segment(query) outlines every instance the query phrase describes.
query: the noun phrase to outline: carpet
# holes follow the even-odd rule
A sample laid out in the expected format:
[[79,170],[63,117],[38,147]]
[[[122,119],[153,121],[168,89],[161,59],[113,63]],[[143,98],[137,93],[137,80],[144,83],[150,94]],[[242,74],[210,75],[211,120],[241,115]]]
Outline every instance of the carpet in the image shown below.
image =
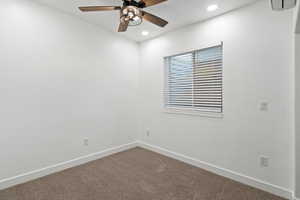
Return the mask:
[[284,199],[268,193],[234,181],[184,163],[164,156],[141,148],[135,148],[119,153],[76,167],[57,173],[23,184],[4,190],[0,191],[0,200],[282,200]]

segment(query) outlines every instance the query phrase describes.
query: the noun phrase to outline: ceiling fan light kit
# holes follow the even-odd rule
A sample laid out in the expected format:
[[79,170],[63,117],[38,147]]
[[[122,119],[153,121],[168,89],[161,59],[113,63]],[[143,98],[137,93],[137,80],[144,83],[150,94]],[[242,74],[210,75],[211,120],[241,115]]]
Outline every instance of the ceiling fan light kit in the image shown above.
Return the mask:
[[168,23],[167,21],[159,17],[149,13],[143,10],[145,8],[162,3],[168,1],[166,0],[141,0],[137,2],[138,1],[132,0],[123,0],[123,5],[122,7],[118,6],[97,6],[79,7],[79,8],[82,12],[103,11],[108,11],[119,10],[120,12],[120,24],[118,30],[118,32],[123,32],[127,31],[128,26],[135,26],[140,25],[143,21],[144,20],[149,21],[149,22],[161,27],[165,27]]
[[142,12],[137,7],[133,6],[127,6],[121,10],[121,14],[120,21],[122,23],[126,23],[124,22],[129,21],[129,26],[136,26],[141,24],[143,20],[142,19]]

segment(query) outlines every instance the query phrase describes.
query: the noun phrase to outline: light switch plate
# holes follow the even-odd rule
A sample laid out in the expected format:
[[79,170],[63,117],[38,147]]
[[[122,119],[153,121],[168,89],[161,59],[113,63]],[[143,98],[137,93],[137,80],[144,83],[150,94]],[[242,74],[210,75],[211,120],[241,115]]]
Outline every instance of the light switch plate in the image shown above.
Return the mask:
[[260,166],[266,168],[264,167],[269,167],[269,158],[265,156],[261,156],[260,159]]

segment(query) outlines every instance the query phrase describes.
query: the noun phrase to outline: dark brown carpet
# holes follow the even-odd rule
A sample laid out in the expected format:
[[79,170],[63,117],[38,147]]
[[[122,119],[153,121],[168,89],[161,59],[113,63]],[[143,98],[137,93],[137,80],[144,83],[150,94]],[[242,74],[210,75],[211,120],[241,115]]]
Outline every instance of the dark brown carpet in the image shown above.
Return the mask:
[[107,157],[93,162],[58,173],[5,190],[0,192],[0,200],[284,200],[281,198],[267,193],[200,169],[175,160],[141,148],[136,148]]

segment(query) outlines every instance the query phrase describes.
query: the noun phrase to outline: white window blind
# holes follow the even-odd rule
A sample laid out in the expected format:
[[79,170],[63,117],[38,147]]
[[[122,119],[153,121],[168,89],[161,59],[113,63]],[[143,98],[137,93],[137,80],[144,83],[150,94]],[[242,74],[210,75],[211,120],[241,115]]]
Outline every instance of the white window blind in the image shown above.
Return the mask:
[[166,82],[165,91],[165,106],[168,108],[185,109],[189,109],[206,112],[223,113],[223,77],[222,73],[223,59],[223,45],[212,47],[191,52],[173,56],[167,57],[165,59],[166,70],[165,77]]

